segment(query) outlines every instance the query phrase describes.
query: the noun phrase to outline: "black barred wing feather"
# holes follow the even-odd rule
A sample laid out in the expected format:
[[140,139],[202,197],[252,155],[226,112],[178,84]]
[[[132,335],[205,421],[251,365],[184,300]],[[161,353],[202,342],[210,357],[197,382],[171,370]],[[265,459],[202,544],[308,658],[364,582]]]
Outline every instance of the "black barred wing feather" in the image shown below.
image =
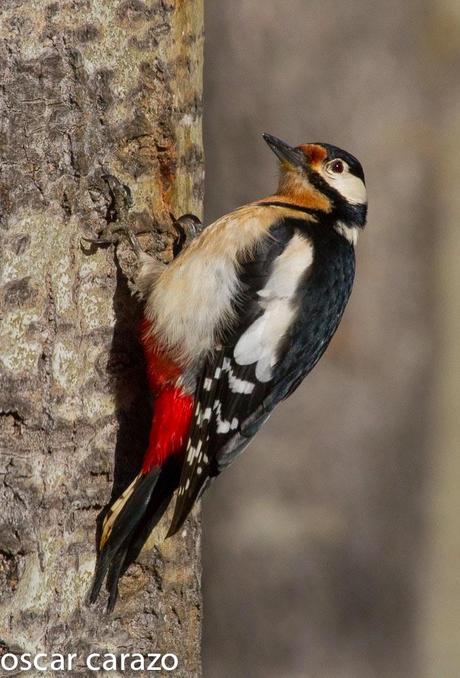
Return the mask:
[[[204,368],[197,393],[192,425],[187,444],[181,479],[178,491],[174,518],[168,535],[174,534],[181,526],[195,502],[209,484],[211,478],[219,474],[223,466],[219,460],[219,451],[227,446],[230,441],[241,440],[246,442],[238,451],[243,451],[253,434],[246,439],[241,433],[249,414],[255,411],[269,391],[269,383],[256,381],[254,366],[239,366],[233,358],[233,347],[220,347],[207,362]],[[238,452],[234,451],[232,459]]]

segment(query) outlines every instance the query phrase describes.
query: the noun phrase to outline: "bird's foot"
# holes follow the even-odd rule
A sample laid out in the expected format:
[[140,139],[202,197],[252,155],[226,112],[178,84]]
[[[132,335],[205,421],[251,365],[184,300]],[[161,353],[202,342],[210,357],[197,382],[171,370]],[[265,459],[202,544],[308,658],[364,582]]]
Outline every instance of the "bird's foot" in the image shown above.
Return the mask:
[[[123,239],[127,242],[138,259],[143,251],[136,236],[153,233],[154,222],[148,226],[140,220],[135,219],[137,215],[130,213],[133,203],[129,186],[123,184],[116,176],[105,174],[102,178],[106,187],[106,195],[107,201],[106,218],[107,224],[96,237],[83,236],[80,240],[94,248],[113,244],[118,245]],[[189,213],[183,215],[176,219],[170,212],[169,216],[172,223],[174,236],[172,245],[173,257],[177,256],[195,237],[201,229],[202,225],[200,219],[194,215]],[[159,232],[166,230],[159,227]]]
[[146,228],[133,230],[129,224],[133,221],[129,213],[133,203],[129,186],[121,183],[119,179],[113,175],[105,174],[102,178],[107,188],[107,211],[106,215],[107,225],[96,238],[84,237],[80,239],[94,247],[117,244],[124,238],[127,240],[137,257],[139,256],[142,251],[135,235],[148,232]]
[[137,257],[141,254],[142,250],[134,233],[127,225],[118,223],[112,223],[105,228],[97,238],[82,237],[81,240],[95,247],[119,243],[123,237],[127,240]]
[[187,213],[176,219],[172,214],[170,215],[173,221],[173,225],[177,235],[173,245],[173,256],[176,257],[182,250],[186,248],[199,233],[203,226],[201,221],[195,214]]

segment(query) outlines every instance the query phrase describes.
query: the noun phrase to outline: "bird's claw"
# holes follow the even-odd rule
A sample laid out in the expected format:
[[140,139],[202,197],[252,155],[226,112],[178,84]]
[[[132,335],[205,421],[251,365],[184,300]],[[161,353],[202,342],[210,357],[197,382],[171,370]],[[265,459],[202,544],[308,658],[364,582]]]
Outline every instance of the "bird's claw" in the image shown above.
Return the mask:
[[[125,224],[121,224],[117,222],[112,222],[104,229],[98,237],[93,238],[82,236],[80,240],[94,247],[105,246],[113,244],[117,245],[124,238],[125,238],[138,258],[142,252],[141,248],[135,234],[131,228]],[[195,238],[202,228],[202,224],[199,218],[193,214],[187,213],[176,219],[172,214],[170,214],[176,234],[173,246],[173,253],[176,257]]]
[[101,236],[94,238],[83,237],[80,239],[94,246],[101,246],[119,243],[123,237],[127,240],[136,255],[139,256],[142,251],[137,239],[131,229],[127,225],[112,224],[102,232]]
[[173,221],[173,225],[177,233],[177,237],[173,246],[173,250],[174,256],[177,256],[183,249],[189,245],[192,240],[196,237],[201,230],[202,226],[201,220],[195,215],[190,213],[187,213],[176,219],[172,214],[170,215]]

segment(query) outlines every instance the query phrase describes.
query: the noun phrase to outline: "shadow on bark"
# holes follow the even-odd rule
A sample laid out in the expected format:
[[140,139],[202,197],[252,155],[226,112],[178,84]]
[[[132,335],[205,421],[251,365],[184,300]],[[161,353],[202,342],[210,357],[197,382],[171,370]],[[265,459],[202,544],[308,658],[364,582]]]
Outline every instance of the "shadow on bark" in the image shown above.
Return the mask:
[[127,279],[121,268],[116,255],[117,283],[113,303],[115,318],[114,332],[107,367],[112,391],[115,399],[118,428],[114,457],[114,476],[110,500],[98,515],[96,533],[96,548],[99,543],[104,518],[111,506],[139,472],[144,454],[147,447],[152,413],[152,399],[147,380],[144,356],[138,335],[138,326],[142,317],[143,305],[130,291]]
[[[153,398],[148,384],[146,364],[139,336],[139,327],[143,314],[144,304],[133,294],[128,283],[128,278],[121,265],[115,249],[116,287],[113,303],[115,323],[107,369],[114,398],[118,426],[114,465],[114,476],[110,500],[98,515],[96,522],[96,551],[99,552],[99,545],[105,517],[113,504],[139,473],[145,452],[148,446],[153,404]],[[158,490],[150,502],[141,522],[131,536],[127,550],[118,552],[107,574],[107,589],[110,593],[108,611],[112,610],[117,597],[118,580],[138,557],[152,530],[166,510],[180,474],[181,456],[173,455],[163,465],[157,481]],[[175,235],[170,246],[173,259],[188,245],[202,228],[201,221],[193,214],[184,214],[178,220],[170,213]],[[114,202],[114,213],[110,215],[109,223],[119,220],[120,202],[117,184],[117,193],[113,192]],[[126,200],[123,193],[120,200]]]

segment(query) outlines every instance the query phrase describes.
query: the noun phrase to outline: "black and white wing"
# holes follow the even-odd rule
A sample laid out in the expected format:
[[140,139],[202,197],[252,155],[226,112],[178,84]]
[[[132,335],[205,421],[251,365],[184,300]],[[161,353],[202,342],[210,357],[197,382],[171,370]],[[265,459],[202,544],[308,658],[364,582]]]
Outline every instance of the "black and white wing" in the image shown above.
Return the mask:
[[[267,234],[249,260],[241,263],[240,276],[241,292],[236,309],[238,319],[229,335],[207,360],[203,368],[196,393],[194,414],[189,436],[173,520],[169,533],[174,534],[180,527],[194,504],[214,476],[218,475],[245,448],[277,403],[293,391],[321,356],[340,319],[343,310],[331,306],[324,319],[318,311],[318,304],[322,305],[321,292],[316,289],[313,240],[304,229],[300,230],[295,220],[283,219]],[[333,281],[325,280],[326,286],[333,286]]]

